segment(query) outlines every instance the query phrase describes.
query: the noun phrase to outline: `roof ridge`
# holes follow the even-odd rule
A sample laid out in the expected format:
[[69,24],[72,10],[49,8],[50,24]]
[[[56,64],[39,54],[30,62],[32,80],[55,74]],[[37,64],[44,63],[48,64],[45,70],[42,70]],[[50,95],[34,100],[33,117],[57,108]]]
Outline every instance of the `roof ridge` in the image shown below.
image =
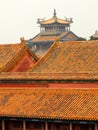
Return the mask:
[[95,80],[98,84],[98,73],[74,73],[76,74],[72,73],[39,73],[35,72],[37,73],[29,72],[17,72],[19,73],[13,72],[1,72],[0,75],[0,79],[1,81],[5,80],[3,81],[12,80],[16,80],[14,81],[19,80],[33,80],[37,82],[38,80],[51,81],[51,80],[58,81],[66,81],[64,82],[69,81],[67,82],[72,81],[77,81],[73,83],[76,83],[78,82],[81,81],[80,83],[84,83],[88,82],[87,83],[91,80],[91,83],[94,83]]
[[36,60],[39,60],[40,59],[35,53],[31,51],[27,45],[26,45],[28,53]]

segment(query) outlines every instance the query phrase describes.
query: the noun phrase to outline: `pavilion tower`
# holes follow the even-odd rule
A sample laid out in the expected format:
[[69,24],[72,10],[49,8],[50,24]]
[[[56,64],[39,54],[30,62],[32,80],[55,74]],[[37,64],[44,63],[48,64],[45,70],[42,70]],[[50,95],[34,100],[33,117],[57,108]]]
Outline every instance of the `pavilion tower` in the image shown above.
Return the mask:
[[40,33],[38,34],[33,38],[27,41],[28,42],[28,46],[30,47],[33,52],[38,53],[39,53],[42,57],[45,53],[50,47],[56,39],[59,39],[61,41],[73,41],[78,39],[78,36],[76,35],[71,31],[70,30],[70,24],[73,23],[72,18],[66,18],[62,19],[57,17],[57,14],[55,8],[53,14],[52,18],[51,18],[47,20],[43,19],[38,19],[37,22],[40,26]]
[[53,17],[51,19],[47,20],[42,19],[38,19],[37,23],[40,24],[40,35],[58,35],[62,33],[62,32],[66,32],[70,31],[70,25],[73,21],[72,22],[72,18],[68,18],[64,19],[57,18],[56,12],[55,8],[54,10]]

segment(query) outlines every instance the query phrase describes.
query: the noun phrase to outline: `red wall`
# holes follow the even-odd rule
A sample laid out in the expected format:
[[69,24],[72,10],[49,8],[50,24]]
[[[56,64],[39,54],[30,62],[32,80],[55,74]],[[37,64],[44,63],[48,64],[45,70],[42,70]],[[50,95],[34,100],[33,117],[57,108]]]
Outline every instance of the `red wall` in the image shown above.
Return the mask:
[[32,60],[31,60],[29,56],[26,55],[22,60],[23,61],[19,61],[21,62],[11,71],[16,72],[24,72],[28,71],[29,68],[31,64],[34,64]]
[[96,83],[52,83],[48,85],[50,86],[48,87],[53,88],[98,88],[98,84]]
[[44,88],[42,87],[51,88],[98,88],[98,84],[96,83],[83,83],[85,84],[79,83],[0,83],[0,87],[16,87],[20,88],[23,87],[21,88],[26,87],[31,87],[29,88],[33,87],[37,88],[38,87],[39,88],[40,87]]

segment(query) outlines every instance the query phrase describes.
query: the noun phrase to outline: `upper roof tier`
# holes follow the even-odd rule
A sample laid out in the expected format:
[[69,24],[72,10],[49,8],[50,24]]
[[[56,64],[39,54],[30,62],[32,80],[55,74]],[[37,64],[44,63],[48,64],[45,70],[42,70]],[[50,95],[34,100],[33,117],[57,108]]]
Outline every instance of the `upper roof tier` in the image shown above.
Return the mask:
[[[30,83],[31,82],[37,82],[37,84],[39,80],[39,82],[42,81],[40,82],[44,81],[51,82],[51,81],[53,82],[57,81],[61,82],[59,81],[63,82],[61,81],[67,82],[74,81],[79,82],[77,81],[81,82],[81,81],[89,83],[87,82],[94,82],[98,83],[98,75],[97,71],[96,73],[90,72],[92,73],[88,72],[90,73],[53,73],[49,72],[51,73],[47,72],[49,73],[44,73],[44,70],[43,73],[40,73],[36,72],[38,73],[26,72],[17,72],[19,73],[13,72],[6,72],[8,73],[4,72],[0,73],[0,82],[3,82],[14,81],[15,84],[17,81],[21,81],[19,82],[24,83],[26,81]],[[91,84],[92,86],[90,87],[94,88],[94,86],[95,85]],[[87,85],[86,87],[88,88]]]
[[64,19],[57,18],[56,13],[55,9],[54,12],[53,18],[46,20],[42,19],[38,19],[38,22],[36,22],[42,25],[51,24],[55,23],[64,24],[71,24],[72,22],[72,18],[68,18]]
[[73,74],[82,73],[80,74],[89,73],[98,73],[98,41],[76,41],[64,42],[56,41],[51,47],[48,51],[46,55],[36,64],[31,68],[31,72],[36,73],[57,73],[68,73]]

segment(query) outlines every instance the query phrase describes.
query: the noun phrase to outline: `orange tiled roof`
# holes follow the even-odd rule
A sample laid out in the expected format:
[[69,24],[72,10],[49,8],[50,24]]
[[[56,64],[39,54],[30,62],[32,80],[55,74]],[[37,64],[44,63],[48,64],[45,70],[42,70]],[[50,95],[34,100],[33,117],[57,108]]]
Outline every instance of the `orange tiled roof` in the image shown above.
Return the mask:
[[33,53],[32,55],[30,51],[27,47],[25,41],[20,42],[22,43],[12,44],[0,44],[0,72],[4,71],[8,71],[15,65],[19,62],[20,59],[21,61],[21,57],[22,58],[24,54],[29,53],[27,55],[31,56],[29,55],[31,55],[33,61],[36,61],[37,59],[37,55],[36,57]]
[[93,37],[98,38],[98,31],[95,31],[94,35],[93,36]]
[[[55,119],[77,120],[98,120],[98,89],[43,89],[39,88],[41,89],[0,89],[0,116],[4,116],[11,117],[15,116],[16,117],[38,118]],[[29,111],[28,109],[29,107]]]
[[65,73],[69,73],[73,74],[78,73],[84,74],[85,73],[98,73],[98,41],[80,41],[62,42],[56,41],[51,47],[45,56],[38,62],[36,64],[34,67],[32,67],[30,71],[34,73]]
[[71,21],[70,21],[62,19],[55,17],[52,18],[47,20],[40,21],[39,23],[42,24],[52,24],[56,22],[62,24],[69,24],[73,22]]
[[40,73],[36,72],[38,73],[26,72],[17,72],[19,73],[13,72],[9,72],[5,73],[7,72],[3,72],[1,73],[0,74],[0,81],[5,81],[5,82],[9,80],[13,80],[16,81],[18,80],[29,81],[27,82],[32,81],[36,81],[37,83],[38,79],[40,81],[54,81],[52,80],[57,81],[66,81],[64,82],[69,81],[87,81],[87,82],[91,80],[92,81],[98,82],[98,73],[46,73],[42,72],[44,73]]

